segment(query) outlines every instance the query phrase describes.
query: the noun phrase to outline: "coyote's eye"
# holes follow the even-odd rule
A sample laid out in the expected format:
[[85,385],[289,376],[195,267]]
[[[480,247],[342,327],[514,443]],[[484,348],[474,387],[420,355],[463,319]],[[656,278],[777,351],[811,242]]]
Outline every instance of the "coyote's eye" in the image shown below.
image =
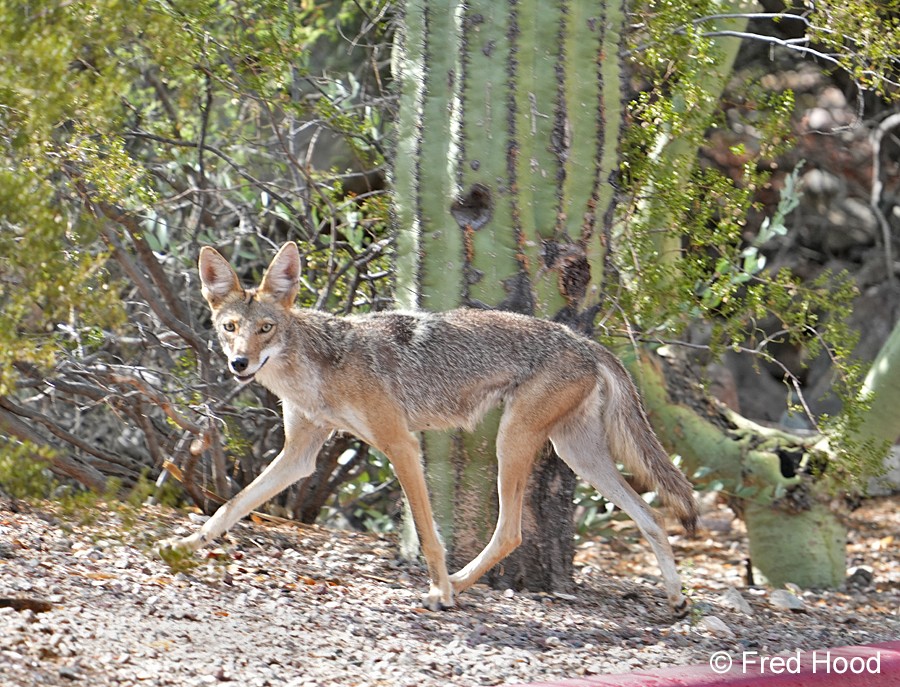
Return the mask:
[[267,322],[262,324],[259,329],[259,333],[264,334],[269,332],[273,329],[274,325],[275,324]]
[[227,322],[222,325],[224,330],[227,332],[234,332],[236,328],[236,326],[234,322]]

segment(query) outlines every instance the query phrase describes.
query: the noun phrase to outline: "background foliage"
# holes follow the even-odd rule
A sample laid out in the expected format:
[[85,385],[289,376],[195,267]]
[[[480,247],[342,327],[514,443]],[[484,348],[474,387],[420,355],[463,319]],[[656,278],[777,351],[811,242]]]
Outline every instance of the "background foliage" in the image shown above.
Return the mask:
[[[0,407],[4,439],[4,485],[23,469],[21,459],[69,455],[68,473],[95,487],[114,474],[126,489],[172,464],[200,504],[215,505],[207,489],[224,495],[257,473],[281,446],[276,402],[259,388],[237,395],[205,333],[208,314],[199,300],[194,265],[200,244],[214,244],[230,255],[247,282],[258,279],[274,246],[296,239],[304,251],[303,305],[339,311],[382,308],[388,301],[388,204],[383,192],[384,116],[391,106],[383,84],[387,59],[385,3],[203,2],[108,2],[0,2],[0,139],[3,145],[0,166]],[[330,446],[321,474],[283,500],[290,513],[313,519],[329,494],[348,477],[383,473],[361,459],[368,453],[356,442],[340,439]],[[334,500],[330,509],[355,522],[367,493],[357,485],[357,495]]]

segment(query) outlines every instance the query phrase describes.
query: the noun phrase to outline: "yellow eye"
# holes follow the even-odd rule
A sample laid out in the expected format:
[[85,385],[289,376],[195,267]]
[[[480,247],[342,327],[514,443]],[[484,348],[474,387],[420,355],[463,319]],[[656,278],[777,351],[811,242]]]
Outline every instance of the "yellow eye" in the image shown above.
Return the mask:
[[274,325],[275,324],[271,323],[266,322],[268,323],[264,323],[260,326],[259,333],[260,333],[264,334],[269,332],[273,329]]
[[236,326],[234,322],[227,322],[222,325],[224,330],[227,332],[234,332],[236,328]]

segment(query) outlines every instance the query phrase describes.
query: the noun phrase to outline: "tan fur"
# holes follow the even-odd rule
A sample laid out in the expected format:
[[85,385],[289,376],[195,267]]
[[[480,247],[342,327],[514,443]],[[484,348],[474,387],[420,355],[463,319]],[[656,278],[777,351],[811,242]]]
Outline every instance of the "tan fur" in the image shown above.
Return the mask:
[[[451,607],[454,594],[469,587],[520,543],[522,499],[535,454],[549,439],[562,459],[595,488],[630,515],[647,538],[659,561],[669,602],[678,614],[687,609],[671,548],[651,509],[619,474],[615,461],[622,462],[644,486],[654,488],[691,531],[698,516],[689,482],[672,464],[652,432],[629,374],[607,349],[559,324],[505,312],[463,309],[442,313],[399,311],[339,318],[324,313],[291,308],[298,290],[300,263],[296,244],[286,243],[274,258],[257,290],[244,290],[228,262],[211,247],[202,248],[199,263],[203,294],[212,309],[214,325],[232,371],[239,382],[258,381],[282,399],[286,438],[284,448],[258,478],[222,507],[196,534],[167,545],[192,550],[207,544],[264,501],[312,472],[317,452],[332,431],[345,429],[388,455],[410,504],[432,583],[424,602],[429,608]],[[497,437],[499,516],[494,534],[484,550],[458,573],[447,575],[444,550],[433,521],[416,432],[429,429],[474,428],[486,411],[502,402],[504,408]]]

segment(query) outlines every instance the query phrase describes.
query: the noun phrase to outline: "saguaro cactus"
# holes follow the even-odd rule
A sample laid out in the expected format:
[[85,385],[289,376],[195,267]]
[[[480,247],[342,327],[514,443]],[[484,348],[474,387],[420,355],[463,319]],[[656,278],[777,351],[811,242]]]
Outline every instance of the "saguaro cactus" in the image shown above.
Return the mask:
[[[411,0],[405,3],[395,56],[401,97],[393,178],[396,195],[396,218],[401,229],[397,245],[397,295],[401,305],[439,310],[463,305],[500,308],[560,320],[578,329],[589,329],[595,313],[583,304],[600,302],[615,196],[615,173],[623,127],[622,4],[617,0],[602,3],[476,0],[467,2]],[[484,507],[494,503],[494,422],[489,419],[476,434],[426,436],[424,446],[439,521],[453,557],[465,561],[479,550],[491,532]],[[564,588],[570,577],[573,476],[557,458],[547,455],[539,461],[527,503],[524,546],[495,573],[511,584],[539,588]],[[484,522],[484,532],[470,526]]]
[[[461,305],[504,308],[559,320],[586,331],[603,300],[614,228],[616,177],[624,126],[624,7],[620,0],[598,2],[517,0],[502,3],[406,0],[395,56],[400,102],[393,181],[396,194],[397,244],[397,297],[402,305],[441,310]],[[776,439],[738,417],[712,426],[659,391],[664,386],[649,367],[634,368],[647,398],[654,424],[664,443],[682,456],[690,472],[721,483],[742,501],[754,558],[771,580],[817,585],[838,584],[843,576],[843,535],[832,514],[822,511],[822,494],[813,499],[782,498],[824,491],[807,485],[815,476],[787,476],[769,468],[778,451],[766,448],[774,441],[806,455],[811,441],[786,435]],[[438,516],[453,559],[467,561],[488,538],[494,517],[483,509],[493,502],[494,422],[488,421],[478,433],[428,436],[423,442]],[[524,546],[492,573],[496,581],[535,589],[564,588],[570,580],[573,476],[551,455],[539,461],[526,503]],[[745,22],[743,0],[733,0],[711,19],[722,32],[693,84],[706,95],[696,107],[712,112],[728,78]],[[675,274],[681,247],[677,210],[666,205],[664,197],[645,190],[643,205],[635,210],[656,228],[655,257]],[[673,130],[647,151],[666,183],[689,184],[698,142]],[[786,499],[798,509],[789,519],[803,546],[786,567],[781,543]],[[687,424],[699,431],[685,434]]]

